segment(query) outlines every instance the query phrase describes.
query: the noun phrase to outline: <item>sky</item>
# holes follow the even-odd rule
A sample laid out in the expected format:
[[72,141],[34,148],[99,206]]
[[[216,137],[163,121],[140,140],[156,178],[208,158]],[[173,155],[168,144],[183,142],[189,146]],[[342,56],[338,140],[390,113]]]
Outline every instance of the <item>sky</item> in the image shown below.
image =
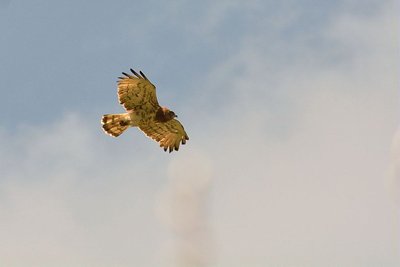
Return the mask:
[[[398,2],[393,0],[281,1],[274,0],[226,1],[43,1],[0,0],[0,121],[0,265],[14,267],[166,266],[223,267],[250,266],[304,267],[331,266],[400,266],[400,166],[399,77],[400,72]],[[130,129],[118,138],[111,138],[102,132],[100,119],[103,114],[124,112],[116,97],[116,81],[121,72],[131,68],[143,71],[156,86],[159,102],[175,111],[191,139],[177,152],[166,154],[153,142],[136,129]]]

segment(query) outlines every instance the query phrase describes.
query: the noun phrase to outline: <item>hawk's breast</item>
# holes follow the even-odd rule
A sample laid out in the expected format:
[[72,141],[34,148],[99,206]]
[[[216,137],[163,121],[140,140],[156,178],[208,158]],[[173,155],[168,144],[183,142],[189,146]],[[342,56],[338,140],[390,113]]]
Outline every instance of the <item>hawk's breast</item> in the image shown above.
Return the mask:
[[138,109],[136,110],[132,110],[128,112],[132,121],[132,123],[134,126],[138,126],[142,124],[147,124],[150,122],[154,121],[155,116],[155,112],[147,112],[146,110],[142,109]]

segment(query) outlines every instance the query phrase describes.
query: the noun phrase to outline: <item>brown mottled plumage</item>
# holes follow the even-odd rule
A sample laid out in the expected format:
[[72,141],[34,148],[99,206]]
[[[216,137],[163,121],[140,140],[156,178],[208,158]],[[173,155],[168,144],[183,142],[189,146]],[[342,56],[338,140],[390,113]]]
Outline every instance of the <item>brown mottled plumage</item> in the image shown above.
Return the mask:
[[117,114],[107,114],[102,116],[102,127],[106,133],[114,137],[121,135],[124,131],[130,127],[138,127],[149,137],[158,142],[163,149],[170,152],[174,150],[178,150],[181,143],[184,145],[189,138],[180,122],[174,118],[177,117],[174,112],[165,107],[161,107],[158,103],[156,95],[156,88],[141,71],[138,73],[131,69],[132,75],[123,72],[124,77],[119,77],[118,84],[118,98],[120,103],[126,108],[127,113]]

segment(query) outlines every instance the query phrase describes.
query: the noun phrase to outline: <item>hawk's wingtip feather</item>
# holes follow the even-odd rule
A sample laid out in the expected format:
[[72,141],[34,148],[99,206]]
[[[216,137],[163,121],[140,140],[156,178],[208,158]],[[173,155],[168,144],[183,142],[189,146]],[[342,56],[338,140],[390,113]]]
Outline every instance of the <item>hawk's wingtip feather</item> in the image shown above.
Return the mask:
[[124,72],[121,73],[129,78],[130,78],[134,77],[132,76],[131,75]]
[[131,68],[130,70],[133,74],[139,78],[142,78],[136,71]]
[[140,71],[138,72],[142,75],[145,80],[149,80],[148,79],[142,71]]

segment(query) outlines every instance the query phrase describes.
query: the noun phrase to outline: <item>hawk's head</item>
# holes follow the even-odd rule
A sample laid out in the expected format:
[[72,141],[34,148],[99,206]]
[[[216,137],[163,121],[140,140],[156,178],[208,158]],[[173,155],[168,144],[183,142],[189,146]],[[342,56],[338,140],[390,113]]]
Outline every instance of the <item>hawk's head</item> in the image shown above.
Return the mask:
[[156,113],[155,120],[161,122],[166,122],[170,120],[176,118],[174,117],[178,117],[174,112],[165,107],[160,107],[157,111]]

